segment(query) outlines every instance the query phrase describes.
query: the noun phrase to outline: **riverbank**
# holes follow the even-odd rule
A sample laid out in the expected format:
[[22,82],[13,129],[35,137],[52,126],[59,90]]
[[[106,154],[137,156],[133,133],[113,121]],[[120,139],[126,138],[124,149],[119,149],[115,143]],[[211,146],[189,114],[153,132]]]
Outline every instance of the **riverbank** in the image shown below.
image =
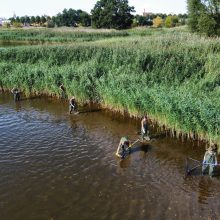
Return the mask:
[[200,140],[220,144],[220,104],[218,100],[220,93],[219,86],[220,44],[218,39],[206,39],[186,32],[176,31],[158,32],[149,34],[149,29],[144,35],[143,33],[124,37],[99,38],[90,42],[81,42],[66,45],[48,46],[29,46],[9,48],[0,52],[0,85],[4,88],[11,88],[16,86],[23,90],[27,95],[31,93],[46,93],[58,96],[60,83],[64,83],[68,97],[75,95],[80,103],[89,102],[98,102],[104,107],[127,114],[133,117],[140,117],[146,113],[153,121],[157,121],[160,126],[168,128],[174,136]]

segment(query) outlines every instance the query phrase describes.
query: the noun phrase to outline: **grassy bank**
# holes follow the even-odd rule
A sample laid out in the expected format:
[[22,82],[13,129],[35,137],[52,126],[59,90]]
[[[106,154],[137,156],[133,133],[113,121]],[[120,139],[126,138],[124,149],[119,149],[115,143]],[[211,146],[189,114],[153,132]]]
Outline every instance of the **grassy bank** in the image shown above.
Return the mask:
[[58,85],[63,82],[69,96],[74,94],[82,102],[88,100],[100,102],[104,105],[119,111],[126,111],[135,116],[146,113],[162,125],[171,128],[176,135],[186,134],[190,137],[196,137],[220,144],[220,103],[219,99],[220,93],[220,43],[218,39],[206,39],[184,32],[176,31],[167,31],[137,30],[127,32],[126,36],[114,36],[110,38],[102,37],[96,37],[90,42],[78,42],[73,45],[45,46],[39,46],[8,48],[0,51],[0,85],[5,88],[11,88],[15,86],[23,89],[26,93],[35,92],[43,92],[59,94]]

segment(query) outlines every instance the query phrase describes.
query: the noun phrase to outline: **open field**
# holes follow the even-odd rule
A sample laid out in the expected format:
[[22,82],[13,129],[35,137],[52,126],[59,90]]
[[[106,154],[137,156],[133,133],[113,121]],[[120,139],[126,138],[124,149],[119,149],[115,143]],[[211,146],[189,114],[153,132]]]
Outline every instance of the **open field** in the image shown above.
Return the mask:
[[82,102],[89,101],[97,101],[110,108],[120,111],[126,111],[135,116],[140,116],[146,113],[153,119],[171,129],[177,135],[188,134],[189,138],[205,139],[220,144],[220,71],[220,39],[205,38],[190,34],[183,29],[162,30],[142,29],[120,31],[104,30],[106,31],[83,30],[78,31],[38,29],[12,30],[0,29],[0,40],[40,41],[60,42],[69,42],[64,44],[54,45],[22,46],[0,50],[0,87],[5,88],[19,87],[27,94],[34,92],[59,94],[58,84],[64,83],[69,96],[74,95]]

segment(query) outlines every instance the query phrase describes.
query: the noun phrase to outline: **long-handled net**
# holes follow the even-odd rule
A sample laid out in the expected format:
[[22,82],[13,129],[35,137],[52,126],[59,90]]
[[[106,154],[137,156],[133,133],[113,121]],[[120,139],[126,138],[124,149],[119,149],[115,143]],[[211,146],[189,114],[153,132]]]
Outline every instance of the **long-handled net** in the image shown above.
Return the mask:
[[191,158],[186,158],[185,165],[185,176],[190,175],[201,175],[202,173],[202,165],[203,165],[201,161]]
[[220,164],[202,163],[201,161],[188,157],[187,159],[186,157],[185,168],[185,176],[192,175],[204,175],[208,174],[214,176],[219,176],[220,174]]

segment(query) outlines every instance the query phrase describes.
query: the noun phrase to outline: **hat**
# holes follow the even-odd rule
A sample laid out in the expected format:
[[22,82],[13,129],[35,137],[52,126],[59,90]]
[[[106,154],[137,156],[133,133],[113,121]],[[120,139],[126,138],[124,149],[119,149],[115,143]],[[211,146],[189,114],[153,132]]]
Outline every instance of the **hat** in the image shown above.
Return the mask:
[[214,152],[215,150],[216,152],[216,147],[213,143],[213,145],[209,146],[207,150],[210,151]]

